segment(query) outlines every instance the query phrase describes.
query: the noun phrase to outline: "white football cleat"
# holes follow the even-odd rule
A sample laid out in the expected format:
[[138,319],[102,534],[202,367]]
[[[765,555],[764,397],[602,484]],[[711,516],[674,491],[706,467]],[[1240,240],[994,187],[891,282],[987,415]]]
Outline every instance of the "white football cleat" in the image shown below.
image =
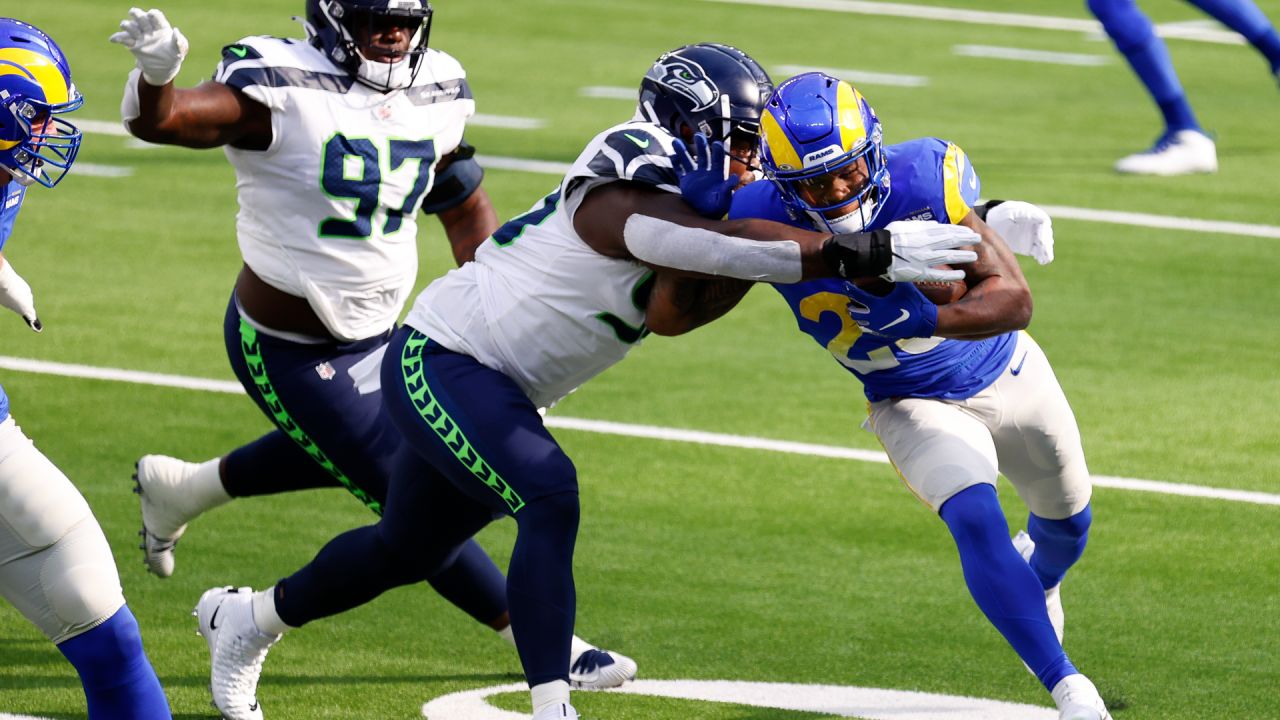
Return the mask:
[[570,663],[569,681],[571,686],[579,689],[596,690],[614,688],[635,679],[637,670],[637,663],[630,658],[614,651],[607,651],[596,648],[590,648],[571,658]]
[[1216,172],[1218,168],[1215,142],[1201,131],[1185,129],[1161,137],[1151,149],[1119,159],[1114,168],[1119,173],[1165,176]]
[[270,647],[280,639],[281,635],[268,635],[259,630],[252,616],[252,589],[227,587],[209,589],[201,596],[193,613],[198,618],[199,632],[207,641],[211,658],[211,673],[210,686],[214,705],[225,720],[262,720],[264,716],[256,697],[256,691],[264,660]]
[[[1061,583],[1044,591],[1047,612],[1060,645],[1064,639],[1065,616],[1061,601],[1060,593]],[[1011,541],[1028,565],[1035,548],[1035,543],[1025,531],[1020,530]]]
[[141,546],[148,571],[162,578],[170,577],[175,569],[174,548],[186,529],[186,523],[193,517],[184,509],[181,500],[183,483],[195,472],[199,465],[163,455],[145,455],[136,462],[133,478],[135,482],[134,492],[140,496],[142,517]]
[[579,720],[579,715],[575,709],[570,705],[566,703],[560,703],[546,707],[540,712],[533,715],[533,720]]
[[1082,674],[1077,673],[1066,677],[1059,681],[1052,690],[1051,694],[1059,710],[1059,720],[1113,720],[1093,683]]

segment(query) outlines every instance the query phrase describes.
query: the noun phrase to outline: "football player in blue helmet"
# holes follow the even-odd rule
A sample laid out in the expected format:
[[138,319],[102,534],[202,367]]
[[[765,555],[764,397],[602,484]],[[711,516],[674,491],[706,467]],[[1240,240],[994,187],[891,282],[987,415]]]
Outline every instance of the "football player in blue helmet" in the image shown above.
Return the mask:
[[[1084,551],[1092,518],[1090,480],[1075,417],[1043,351],[1024,330],[1032,314],[1032,295],[1019,265],[997,227],[1018,229],[1008,209],[1027,203],[978,204],[980,185],[976,170],[958,145],[931,136],[885,146],[880,122],[865,99],[851,84],[822,73],[807,73],[781,83],[766,105],[761,120],[761,163],[770,182],[757,182],[734,193],[729,219],[766,219],[835,232],[877,232],[911,220],[971,228],[984,238],[950,302],[936,306],[914,283],[855,277],[851,282],[822,279],[773,286],[796,315],[797,324],[861,382],[870,413],[865,426],[878,437],[906,485],[948,526],[959,552],[964,578],[977,605],[1054,698],[1062,720],[1107,720],[1110,716],[1096,688],[1064,653],[1060,583]],[[1030,510],[1026,529],[1011,542],[1009,528],[995,491],[997,472],[1006,476]]]
[[[168,720],[171,716],[168,703],[142,645],[138,624],[123,596],[118,571],[102,530],[84,499],[64,473],[44,456],[15,422],[6,393],[0,387],[0,593],[55,644],[80,675],[90,720]],[[72,81],[69,64],[55,41],[34,26],[11,18],[0,18],[0,250],[10,237],[28,185],[55,186],[72,166],[80,143],[80,133],[59,115],[73,111],[83,102]],[[20,314],[33,330],[41,331],[30,288],[0,253],[0,303]]]
[[[427,49],[433,10],[428,0],[306,0],[306,24],[310,42],[335,64],[353,75],[360,82],[380,91],[409,87],[423,65],[422,61]],[[387,47],[369,40],[388,30],[397,28],[405,30],[409,41],[406,47]]]
[[82,138],[80,130],[60,116],[80,108],[84,100],[71,81],[70,68],[64,55],[53,40],[32,25],[10,18],[0,18],[0,166],[18,183],[25,186],[37,183],[49,188],[60,182],[75,160]]
[[771,138],[761,146],[764,173],[778,188],[784,201],[791,207],[806,214],[816,226],[837,233],[862,231],[870,226],[883,208],[890,192],[890,176],[886,165],[881,124],[867,100],[849,84],[818,73],[807,73],[785,81],[766,103],[764,122],[770,126]]

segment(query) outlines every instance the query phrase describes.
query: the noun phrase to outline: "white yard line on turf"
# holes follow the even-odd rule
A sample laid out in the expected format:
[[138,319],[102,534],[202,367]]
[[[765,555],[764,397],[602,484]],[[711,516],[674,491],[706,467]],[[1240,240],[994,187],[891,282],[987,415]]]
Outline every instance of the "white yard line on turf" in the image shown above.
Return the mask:
[[955,55],[959,56],[1074,66],[1101,66],[1111,64],[1113,60],[1112,56],[1058,52],[994,46],[962,44],[954,46],[952,50]]
[[[1097,34],[1101,33],[1100,24],[1092,19],[1059,17],[1040,15],[973,10],[904,3],[876,2],[864,0],[703,0],[709,2],[793,9],[810,9],[864,15],[900,17],[916,19],[955,22],[993,26],[1018,27]],[[1245,40],[1235,32],[1189,27],[1182,22],[1165,26],[1156,26],[1156,31],[1161,37],[1182,39],[1221,44],[1244,44]]]
[[[547,427],[629,437],[700,444],[888,464],[888,459],[882,452],[727,434],[557,416],[546,417]],[[243,395],[243,388],[236,382],[109,368],[0,356],[0,369],[75,378],[82,378]],[[1207,487],[1141,479],[1094,475],[1093,482],[1099,487],[1259,504],[1280,506],[1280,494]]]

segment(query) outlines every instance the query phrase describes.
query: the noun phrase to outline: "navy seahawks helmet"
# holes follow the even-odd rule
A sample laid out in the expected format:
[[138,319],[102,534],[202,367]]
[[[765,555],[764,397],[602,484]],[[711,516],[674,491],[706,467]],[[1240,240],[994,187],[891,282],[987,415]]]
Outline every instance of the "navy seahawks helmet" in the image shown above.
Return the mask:
[[[408,87],[416,76],[427,49],[433,10],[428,0],[306,0],[306,24],[310,42],[335,64],[349,73],[359,82],[382,92]],[[392,22],[412,29],[410,44],[406,57],[394,63],[378,62],[366,48],[361,48],[357,39],[362,28],[371,31],[383,22]]]
[[641,83],[639,101],[640,116],[680,136],[682,124],[712,139],[728,143],[731,135],[758,136],[762,106],[774,88],[768,73],[751,57],[737,48],[717,43],[697,43],[667,52],[656,60]]

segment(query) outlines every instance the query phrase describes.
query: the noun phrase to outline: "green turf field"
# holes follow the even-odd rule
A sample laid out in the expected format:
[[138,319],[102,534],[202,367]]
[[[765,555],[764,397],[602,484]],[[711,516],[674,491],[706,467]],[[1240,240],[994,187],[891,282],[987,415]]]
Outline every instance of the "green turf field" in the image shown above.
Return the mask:
[[[631,3],[590,0],[439,1],[432,42],[465,63],[481,113],[541,119],[541,130],[476,127],[467,134],[483,155],[568,162],[594,133],[631,115],[629,101],[583,97],[583,86],[634,87],[655,56],[682,43],[713,39],[742,46],[770,68],[805,65],[927,78],[923,88],[862,83],[892,142],[933,134],[961,144],[982,176],[984,196],[1025,199],[1046,205],[1272,226],[1272,238],[1061,219],[1055,222],[1058,260],[1046,268],[1023,262],[1037,301],[1031,330],[1048,353],[1077,413],[1094,474],[1280,494],[1277,269],[1279,265],[1280,90],[1250,47],[1172,39],[1169,49],[1204,126],[1217,134],[1221,170],[1216,176],[1163,179],[1117,177],[1110,163],[1149,144],[1160,131],[1156,109],[1110,45],[1083,33],[683,0]],[[556,433],[580,469],[583,517],[576,562],[580,635],[635,657],[643,678],[806,683],[925,691],[1050,706],[1050,699],[970,601],[946,528],[903,488],[888,465],[564,430]],[[76,172],[53,192],[33,189],[5,254],[33,286],[46,331],[38,337],[2,310],[3,356],[229,380],[220,321],[237,268],[233,175],[221,152],[134,147],[124,137],[89,132]],[[1095,680],[1119,720],[1275,719],[1280,668],[1280,506],[1099,488],[1092,544],[1064,587],[1068,653]],[[135,535],[139,522],[129,478],[134,459],[150,451],[204,460],[260,435],[269,425],[245,397],[5,370],[0,376],[22,428],[84,491],[113,546],[126,592],[177,718],[210,718],[207,653],[189,612],[203,589],[222,584],[265,586],[302,565],[334,534],[372,519],[356,502],[338,491],[240,501],[196,521],[181,544],[177,574],[165,582],[144,573]],[[858,429],[866,407],[857,383],[804,335],[771,290],[760,287],[726,318],[685,338],[651,338],[627,360],[557,406],[551,414],[875,450],[875,438]],[[515,651],[423,588],[408,588],[290,635],[271,652],[258,694],[269,719],[411,718],[438,695],[520,681]],[[25,4],[20,15],[51,33],[67,52],[87,104],[72,119],[114,122],[131,55],[105,41],[129,7],[96,0]],[[79,681],[57,652],[7,604],[0,604],[0,713],[84,719]],[[301,0],[169,1],[162,7],[192,42],[180,85],[210,76],[222,45],[249,34],[297,35]],[[574,701],[591,720],[800,720],[834,715],[617,694],[582,695]],[[520,213],[559,181],[552,175],[491,169],[484,181],[502,216]],[[961,44],[1097,55],[1111,61],[1096,68],[956,56]],[[1083,2],[954,0],[948,6],[1086,19]],[[430,218],[420,234],[425,283],[448,268],[446,243]],[[1171,0],[1143,1],[1158,23],[1202,20],[1193,7]],[[481,541],[504,566],[514,527],[504,521],[485,531]],[[1012,526],[1022,527],[1026,514],[1007,484],[1000,487]],[[80,171],[94,165],[132,168],[132,177],[111,180]],[[527,712],[527,694],[499,695],[496,706]],[[1280,19],[1280,0],[1264,0],[1263,10]]]

